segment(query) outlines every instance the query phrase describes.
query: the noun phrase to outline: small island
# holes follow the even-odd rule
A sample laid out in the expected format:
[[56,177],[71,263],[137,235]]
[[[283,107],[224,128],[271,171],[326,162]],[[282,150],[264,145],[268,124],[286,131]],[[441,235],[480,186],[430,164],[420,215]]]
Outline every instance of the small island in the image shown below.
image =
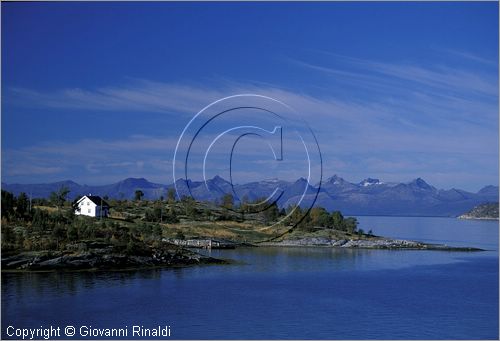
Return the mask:
[[356,218],[343,216],[339,211],[330,212],[318,206],[306,211],[299,207],[280,208],[274,203],[265,210],[259,210],[253,205],[243,203],[236,206],[231,196],[226,194],[221,203],[197,202],[187,196],[177,201],[173,192],[169,192],[168,198],[153,201],[143,200],[139,190],[134,200],[99,199],[101,206],[106,205],[106,216],[87,216],[79,214],[78,199],[71,203],[66,200],[67,189],[62,188],[49,199],[35,199],[31,203],[23,192],[17,197],[10,193],[2,190],[2,271],[34,271],[117,270],[219,264],[230,264],[231,260],[219,259],[200,254],[196,249],[205,248],[231,249],[238,247],[329,247],[343,249],[394,249],[456,251],[482,251],[476,248],[428,244],[416,241],[391,239],[374,235],[371,230],[366,232],[359,228]]
[[493,202],[491,203],[484,203],[476,206],[468,212],[463,214],[458,217],[460,219],[466,219],[489,220],[499,220],[499,202]]

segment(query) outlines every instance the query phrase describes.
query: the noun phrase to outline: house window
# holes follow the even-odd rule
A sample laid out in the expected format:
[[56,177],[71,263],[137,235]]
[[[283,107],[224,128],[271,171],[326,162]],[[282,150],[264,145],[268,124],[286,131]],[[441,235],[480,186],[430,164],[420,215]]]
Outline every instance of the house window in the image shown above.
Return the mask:
[[91,209],[88,209],[88,213],[91,213]]
[[87,202],[87,206],[91,205],[90,204],[90,202]]

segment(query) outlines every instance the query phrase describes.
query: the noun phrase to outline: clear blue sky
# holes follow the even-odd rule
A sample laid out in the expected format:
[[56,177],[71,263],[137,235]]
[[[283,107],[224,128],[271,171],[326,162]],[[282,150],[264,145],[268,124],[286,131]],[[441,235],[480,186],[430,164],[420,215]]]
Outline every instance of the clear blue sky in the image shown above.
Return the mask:
[[[170,183],[173,152],[177,138],[190,118],[206,105],[219,98],[243,92],[250,92],[274,97],[301,111],[316,134],[323,153],[325,178],[337,174],[355,183],[367,177],[377,177],[384,181],[409,181],[419,176],[439,188],[460,188],[475,191],[485,185],[498,183],[498,2],[344,3],[55,3],[2,3],[2,182],[37,183],[71,179],[80,183],[95,184],[111,183],[130,176],[143,177],[155,182]],[[262,178],[258,162],[247,162],[245,176],[250,180]]]

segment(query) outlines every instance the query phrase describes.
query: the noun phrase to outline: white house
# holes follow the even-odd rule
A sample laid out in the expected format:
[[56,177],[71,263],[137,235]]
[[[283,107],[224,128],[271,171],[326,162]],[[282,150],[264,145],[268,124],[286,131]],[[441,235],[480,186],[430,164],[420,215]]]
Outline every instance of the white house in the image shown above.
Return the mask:
[[84,215],[94,217],[107,217],[109,212],[109,205],[99,196],[88,195],[84,196],[77,200],[74,206],[76,216],[77,215]]

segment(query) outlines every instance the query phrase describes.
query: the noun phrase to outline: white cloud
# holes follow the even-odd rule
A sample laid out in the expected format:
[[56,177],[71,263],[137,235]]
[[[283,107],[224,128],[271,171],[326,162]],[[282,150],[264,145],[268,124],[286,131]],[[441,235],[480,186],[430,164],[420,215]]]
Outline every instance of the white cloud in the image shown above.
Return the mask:
[[134,80],[127,85],[102,87],[91,90],[77,88],[48,92],[37,91],[18,87],[9,89],[9,98],[15,103],[31,107],[42,106],[49,108],[106,111],[132,111],[162,113],[169,112],[180,113],[195,113],[208,103],[221,97],[219,92],[197,87],[156,82],[145,80]]
[[[8,89],[6,99],[27,106],[71,110],[96,110],[118,115],[126,111],[152,114],[151,121],[156,115],[183,114],[183,119],[191,117],[210,102],[227,96],[242,93],[256,93],[277,99],[287,104],[303,115],[316,134],[322,150],[326,177],[334,173],[345,174],[363,174],[360,178],[377,174],[397,176],[394,171],[407,175],[422,176],[425,164],[439,172],[439,161],[453,157],[454,161],[446,166],[448,174],[463,172],[464,166],[492,159],[496,164],[486,163],[483,172],[498,173],[498,80],[496,74],[487,74],[464,69],[454,69],[444,66],[427,66],[397,63],[392,64],[333,55],[336,60],[349,66],[344,68],[316,65],[299,61],[294,61],[303,67],[331,76],[335,82],[370,90],[371,97],[346,98],[322,90],[321,95],[293,91],[268,84],[245,84],[222,82],[211,87],[189,84],[162,83],[145,80],[130,80],[126,85],[101,87],[94,89],[63,89],[52,92],[18,88]],[[113,170],[118,181],[126,174],[149,174],[170,182],[171,158],[180,132],[167,131],[165,136],[136,135],[121,139],[85,139],[73,142],[46,141],[29,147],[4,150],[3,167],[9,176],[61,174],[79,167],[88,167],[88,172],[110,177]],[[301,145],[286,141],[287,150],[298,153]],[[417,152],[424,156],[428,163],[411,162]],[[240,151],[251,154],[253,147],[245,145]],[[207,136],[200,140],[200,145],[208,145],[211,141]],[[474,61],[475,56],[462,53],[464,58]],[[259,170],[249,169],[246,174],[254,176]],[[489,64],[484,59],[478,63]],[[290,176],[297,172],[290,170]]]

